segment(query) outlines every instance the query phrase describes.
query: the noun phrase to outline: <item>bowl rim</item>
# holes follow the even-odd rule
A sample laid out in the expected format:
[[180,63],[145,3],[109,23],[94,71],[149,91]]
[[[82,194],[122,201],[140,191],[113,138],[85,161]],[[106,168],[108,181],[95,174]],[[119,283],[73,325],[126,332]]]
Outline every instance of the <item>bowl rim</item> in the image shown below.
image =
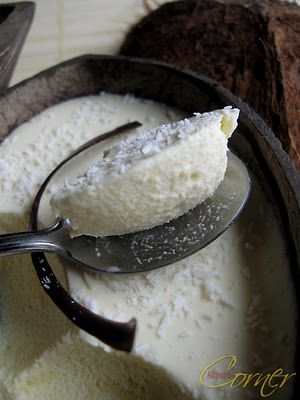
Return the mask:
[[[112,55],[88,53],[65,60],[41,71],[19,82],[14,85],[3,90],[0,94],[0,100],[16,90],[23,87],[28,83],[66,66],[70,65],[77,62],[89,60],[105,60],[126,61],[134,63],[148,64],[162,68],[181,75],[192,78],[192,80],[200,80],[211,85],[217,91],[226,97],[244,113],[247,113],[247,117],[257,130],[261,132],[264,138],[272,149],[275,156],[278,162],[282,168],[293,190],[300,210],[300,175],[285,150],[284,150],[280,141],[271,129],[261,117],[246,103],[237,96],[213,79],[203,74],[198,73],[188,69],[183,69],[176,66],[176,65],[152,59],[120,55]],[[0,139],[0,144],[5,137]]]

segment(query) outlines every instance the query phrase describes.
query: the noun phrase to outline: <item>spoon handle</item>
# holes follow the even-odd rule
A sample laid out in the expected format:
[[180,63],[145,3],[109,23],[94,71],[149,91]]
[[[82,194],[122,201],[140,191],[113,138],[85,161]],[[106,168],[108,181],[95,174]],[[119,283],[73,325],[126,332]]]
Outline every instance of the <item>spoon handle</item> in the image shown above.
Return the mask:
[[0,235],[0,256],[19,254],[24,253],[45,251],[48,252],[57,253],[61,255],[65,255],[68,252],[59,244],[58,235],[62,235],[67,233],[68,224],[67,220],[62,219],[55,226],[41,230]]

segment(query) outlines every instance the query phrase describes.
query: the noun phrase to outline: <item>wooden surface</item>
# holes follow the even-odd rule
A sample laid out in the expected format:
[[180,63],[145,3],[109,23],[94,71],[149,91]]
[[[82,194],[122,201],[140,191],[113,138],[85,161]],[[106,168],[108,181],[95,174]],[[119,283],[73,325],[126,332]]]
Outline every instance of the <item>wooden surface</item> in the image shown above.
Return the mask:
[[[166,2],[166,0],[36,0],[36,9],[34,20],[11,82],[13,84],[63,60],[86,53],[107,54],[112,54],[116,53],[129,27],[149,11]],[[0,0],[0,4],[4,4],[9,1]]]
[[[13,84],[63,60],[86,53],[107,54],[112,54],[116,53],[129,27],[147,13],[170,0],[36,0],[36,11],[34,20],[11,82]],[[0,0],[0,4],[4,4],[9,1]],[[296,1],[300,4],[300,0],[289,0]]]

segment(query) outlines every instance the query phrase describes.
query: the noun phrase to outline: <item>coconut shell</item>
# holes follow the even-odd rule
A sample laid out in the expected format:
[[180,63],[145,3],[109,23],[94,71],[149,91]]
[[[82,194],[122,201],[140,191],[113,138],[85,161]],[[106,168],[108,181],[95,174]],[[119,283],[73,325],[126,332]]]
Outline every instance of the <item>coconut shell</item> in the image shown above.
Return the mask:
[[166,4],[142,19],[129,33],[120,50],[120,54],[157,59],[210,76],[237,95],[255,109],[273,130],[299,170],[300,168],[300,14],[300,9],[297,5],[276,0],[191,0],[187,1],[179,1]]

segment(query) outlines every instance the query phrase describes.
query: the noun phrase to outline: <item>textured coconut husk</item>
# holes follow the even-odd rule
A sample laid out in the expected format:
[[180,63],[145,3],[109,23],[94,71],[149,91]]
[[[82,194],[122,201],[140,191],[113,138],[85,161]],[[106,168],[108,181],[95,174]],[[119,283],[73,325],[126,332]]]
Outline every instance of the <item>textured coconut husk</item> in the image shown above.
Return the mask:
[[191,0],[167,3],[141,20],[129,33],[120,50],[121,54],[157,59],[205,74],[216,80],[249,104],[264,118],[280,140],[284,148],[290,155],[298,169],[300,169],[300,20],[300,9],[297,5],[276,0]]

